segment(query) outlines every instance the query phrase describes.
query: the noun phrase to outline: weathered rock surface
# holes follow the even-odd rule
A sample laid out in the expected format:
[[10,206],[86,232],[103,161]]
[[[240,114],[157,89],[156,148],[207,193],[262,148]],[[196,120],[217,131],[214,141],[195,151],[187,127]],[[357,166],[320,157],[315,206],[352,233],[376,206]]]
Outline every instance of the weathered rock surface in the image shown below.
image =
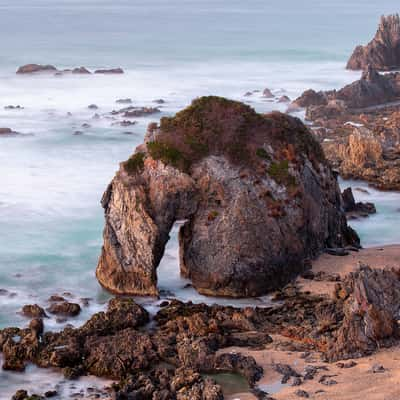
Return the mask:
[[[374,68],[369,65],[367,65],[360,79],[346,86],[339,90],[335,90],[315,92],[314,90],[310,89],[306,91],[292,103],[292,106],[307,108],[307,111],[316,113],[318,109],[321,115],[329,115],[324,110],[334,105],[337,107],[341,106],[341,113],[350,109],[359,109],[371,107],[389,102],[400,100],[400,73],[393,73],[382,75]],[[316,116],[308,118],[312,120],[316,119]]]
[[262,116],[246,105],[216,97],[196,99],[192,105],[172,118],[162,118],[160,128],[152,126],[146,137],[145,142],[129,160],[123,164],[102,199],[106,220],[103,248],[97,270],[97,278],[104,287],[115,293],[154,295],[158,294],[156,272],[173,224],[177,220],[188,219],[180,231],[181,273],[191,279],[196,289],[205,294],[237,297],[244,296],[256,296],[281,286],[297,273],[303,271],[306,259],[314,257],[326,247],[342,247],[354,241],[353,232],[347,227],[340,203],[340,194],[336,180],[318,144],[300,120],[277,113]]
[[[305,352],[312,351],[320,352],[328,361],[332,361],[369,355],[380,347],[393,345],[399,339],[398,321],[400,317],[400,284],[399,273],[391,270],[373,270],[364,266],[336,284],[333,295],[329,297],[302,292],[294,285],[289,285],[275,294],[276,306],[268,308],[249,307],[241,309],[227,306],[186,303],[174,300],[160,309],[149,326],[149,313],[129,298],[117,298],[110,301],[107,311],[95,314],[81,328],[66,328],[60,332],[44,332],[39,320],[33,320],[27,329],[11,328],[0,330],[0,349],[3,353],[3,369],[23,371],[27,362],[32,362],[41,367],[62,369],[66,377],[75,377],[90,373],[97,376],[120,380],[113,386],[115,399],[127,398],[223,400],[221,388],[213,381],[200,375],[206,373],[235,372],[244,376],[252,388],[262,375],[263,371],[252,358],[233,351],[231,346],[273,349],[275,345],[282,349]],[[293,384],[315,378],[319,371],[327,371],[327,366],[308,366],[301,372],[285,364],[276,364],[273,368],[283,376],[283,383],[293,378]],[[336,384],[327,374],[317,377],[320,383],[326,385]],[[270,334],[286,340],[272,341]],[[342,366],[348,368],[356,364],[346,364]]]
[[52,65],[29,64],[28,64],[23,66],[19,67],[16,73],[19,74],[28,74],[44,72],[57,72],[57,68]]
[[347,69],[356,70],[364,69],[369,65],[379,70],[387,71],[400,68],[400,19],[398,14],[394,15],[382,16],[378,29],[372,41],[367,46],[357,46],[354,51],[347,64]]
[[338,290],[339,295],[345,300],[344,307],[344,318],[328,352],[328,356],[330,360],[353,358],[370,354],[379,347],[392,344],[399,334],[398,323],[400,316],[400,284],[398,272],[386,270],[374,270],[365,266],[358,271],[349,275]]
[[[399,134],[400,120],[399,116],[400,98],[400,75],[396,73],[381,75],[370,67],[363,73],[362,78],[338,91],[317,92],[307,91],[292,104],[300,104],[306,107],[306,119],[312,122],[315,127],[313,131],[321,142],[326,156],[332,164],[344,178],[364,179],[372,183],[379,188],[387,190],[398,190],[400,186],[400,139]],[[326,104],[321,100],[326,99]]]

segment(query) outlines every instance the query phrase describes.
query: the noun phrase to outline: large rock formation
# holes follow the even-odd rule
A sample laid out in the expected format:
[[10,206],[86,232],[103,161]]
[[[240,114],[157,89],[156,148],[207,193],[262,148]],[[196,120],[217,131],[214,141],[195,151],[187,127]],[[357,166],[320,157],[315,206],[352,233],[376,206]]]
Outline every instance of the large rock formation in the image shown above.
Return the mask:
[[353,230],[347,227],[337,182],[324,156],[321,148],[300,120],[278,113],[260,115],[244,104],[216,97],[206,97],[195,100],[192,105],[172,118],[162,118],[159,129],[152,124],[144,145],[139,146],[135,154],[123,164],[105,193],[102,202],[105,212],[104,244],[97,270],[97,278],[106,289],[119,294],[158,295],[156,269],[161,259],[173,223],[178,220],[187,220],[180,233],[181,271],[185,277],[190,278],[198,291],[205,294],[237,297],[242,296],[257,296],[282,285],[304,268],[305,260],[315,256],[326,247],[342,247],[356,240]]
[[344,308],[344,317],[327,354],[330,360],[360,357],[370,354],[381,346],[391,344],[397,339],[399,334],[398,323],[400,316],[400,284],[398,272],[387,270],[374,270],[367,266],[362,266],[359,270],[348,275],[342,284],[339,291],[345,299]]
[[347,69],[356,70],[365,69],[366,66],[370,65],[379,70],[383,70],[385,71],[400,68],[400,19],[398,14],[395,15],[383,16],[381,18],[380,24],[373,40],[367,46],[357,46],[354,51],[347,64]]
[[361,78],[339,90],[319,92],[308,90],[292,103],[292,108],[305,107],[306,111],[305,115],[307,120],[313,122],[313,129],[322,144],[326,156],[343,177],[348,178],[364,179],[383,189],[396,190],[400,189],[400,137],[399,133],[400,121],[399,113],[400,95],[400,73],[379,74],[374,68],[368,66]]
[[336,109],[335,116],[350,110],[359,109],[376,106],[386,103],[400,100],[400,74],[393,73],[382,75],[375,69],[371,66],[367,66],[364,71],[360,79],[346,86],[339,90],[333,90],[316,92],[311,89],[306,91],[292,103],[291,108],[295,109],[296,107],[307,108],[308,119],[315,119],[315,115],[323,116],[332,114],[332,109]]
[[127,162],[123,164],[104,195],[102,204],[105,210],[104,244],[97,270],[97,278],[104,287],[115,293],[153,295],[158,294],[156,272],[174,221],[187,219],[180,232],[181,272],[185,277],[190,278],[198,291],[210,295],[233,296],[257,296],[282,285],[295,274],[303,270],[305,260],[315,256],[326,247],[341,247],[353,241],[353,232],[347,227],[336,180],[324,156],[321,148],[300,120],[278,113],[260,115],[244,104],[216,97],[208,97],[195,100],[192,105],[172,118],[162,118],[160,128],[151,127],[145,142]]

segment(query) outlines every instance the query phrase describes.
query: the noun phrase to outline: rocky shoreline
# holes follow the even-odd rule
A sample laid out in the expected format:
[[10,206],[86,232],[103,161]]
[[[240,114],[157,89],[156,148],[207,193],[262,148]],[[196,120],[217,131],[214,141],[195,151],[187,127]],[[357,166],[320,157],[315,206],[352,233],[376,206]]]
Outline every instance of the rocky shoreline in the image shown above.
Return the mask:
[[[146,310],[129,298],[120,297],[111,300],[106,311],[95,314],[80,328],[67,327],[62,332],[43,332],[43,320],[34,318],[27,329],[7,328],[0,331],[0,345],[4,358],[3,369],[22,371],[28,361],[45,368],[59,368],[69,380],[88,373],[117,381],[110,389],[109,398],[121,399],[224,399],[222,388],[214,381],[203,374],[229,372],[243,375],[253,390],[253,396],[260,399],[272,399],[263,389],[263,380],[270,379],[269,373],[271,369],[280,375],[286,391],[291,390],[296,398],[308,391],[311,383],[327,390],[337,385],[330,369],[346,369],[357,365],[358,358],[373,355],[378,349],[398,345],[398,331],[400,280],[398,274],[389,268],[398,265],[399,257],[395,246],[382,249],[361,250],[348,257],[321,256],[311,271],[273,295],[275,306],[264,308],[253,307],[239,308],[225,306],[185,303],[175,300],[164,301],[155,315],[151,317]],[[305,369],[299,369],[299,365],[277,362],[287,353],[302,361]],[[372,267],[357,267],[358,262],[370,262]],[[267,365],[259,360],[262,354],[271,361]],[[14,399],[27,399],[21,391]],[[352,363],[339,361],[348,359],[356,360]],[[274,398],[281,399],[278,391]]]

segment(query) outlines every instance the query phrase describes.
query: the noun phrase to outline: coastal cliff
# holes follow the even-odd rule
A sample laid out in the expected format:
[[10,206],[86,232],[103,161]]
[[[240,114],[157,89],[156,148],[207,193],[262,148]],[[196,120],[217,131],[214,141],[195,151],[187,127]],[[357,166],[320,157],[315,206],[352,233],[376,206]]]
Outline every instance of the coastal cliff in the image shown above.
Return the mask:
[[382,16],[378,29],[372,41],[365,46],[357,46],[354,51],[347,64],[347,69],[354,70],[360,70],[364,69],[369,65],[379,70],[386,71],[396,69],[400,67],[400,18],[398,14],[394,15]]
[[327,247],[341,247],[358,243],[357,235],[347,225],[338,185],[320,146],[300,120],[278,113],[260,115],[244,104],[216,97],[204,97],[193,101],[192,105],[171,118],[162,118],[159,126],[151,124],[144,144],[138,147],[134,155],[124,163],[104,194],[102,203],[105,210],[104,244],[97,269],[97,279],[107,289],[117,294],[158,295],[156,269],[161,259],[173,224],[178,220],[187,220],[180,232],[181,273],[192,281],[195,288],[202,294],[234,297],[257,296],[282,286],[292,277],[304,270],[306,263]]

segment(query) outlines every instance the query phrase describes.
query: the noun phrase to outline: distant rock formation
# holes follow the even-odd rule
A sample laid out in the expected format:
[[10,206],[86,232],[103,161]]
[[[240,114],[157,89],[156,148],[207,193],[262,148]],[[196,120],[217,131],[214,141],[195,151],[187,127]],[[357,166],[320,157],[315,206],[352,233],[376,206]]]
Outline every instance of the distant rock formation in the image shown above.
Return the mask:
[[[60,70],[55,67],[56,66],[50,65],[32,64],[28,64],[18,68],[16,72],[18,74],[27,74],[48,73],[52,73],[57,76],[63,75],[65,73],[70,73],[78,75],[88,75],[92,73],[84,66],[67,69]],[[99,69],[94,71],[95,74],[123,74],[124,72],[122,68],[112,68],[110,69]]]
[[394,15],[382,16],[379,27],[373,40],[367,46],[357,46],[354,51],[347,64],[347,69],[354,70],[360,70],[364,69],[369,65],[379,70],[386,71],[400,68],[400,19],[398,14]]
[[[291,107],[294,109],[298,107],[310,109],[315,106],[314,113],[318,113],[323,114],[326,108],[338,107],[342,106],[342,110],[349,109],[358,109],[375,106],[389,102],[400,100],[400,73],[393,73],[382,75],[373,66],[368,65],[365,69],[360,79],[338,90],[323,91],[317,92],[311,89],[306,91],[292,103]],[[315,119],[314,116],[309,119]]]
[[28,64],[23,66],[19,67],[16,73],[19,74],[28,74],[44,72],[53,72],[53,73],[58,71],[57,68],[52,65],[29,64]]
[[181,273],[192,281],[194,287],[203,294],[234,297],[257,296],[283,285],[292,277],[303,270],[307,259],[314,257],[326,247],[340,247],[359,243],[357,236],[347,225],[345,215],[341,208],[341,196],[336,179],[319,145],[301,121],[280,113],[261,115],[245,104],[216,97],[204,97],[194,101],[191,106],[171,118],[162,118],[159,126],[151,124],[143,145],[139,146],[135,154],[124,163],[104,194],[102,202],[105,212],[104,244],[97,269],[97,279],[107,289],[117,294],[158,295],[156,269],[162,257],[173,223],[178,220],[188,220],[180,231]]

